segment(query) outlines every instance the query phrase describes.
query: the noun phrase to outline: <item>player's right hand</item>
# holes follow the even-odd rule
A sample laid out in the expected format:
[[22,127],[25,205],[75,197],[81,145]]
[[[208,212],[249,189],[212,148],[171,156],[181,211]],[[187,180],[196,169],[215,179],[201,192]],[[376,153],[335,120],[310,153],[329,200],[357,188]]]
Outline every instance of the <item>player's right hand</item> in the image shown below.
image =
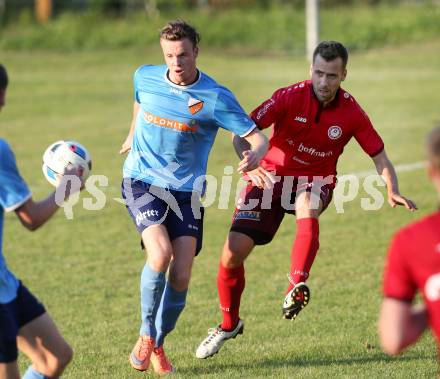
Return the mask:
[[69,164],[70,165],[67,165],[62,176],[67,176],[65,177],[72,176],[77,176],[81,183],[79,190],[83,190],[85,187],[85,180],[83,176],[83,170],[85,170],[81,167],[75,167]]
[[122,155],[130,151],[131,149],[131,145],[132,141],[131,138],[127,138],[122,145],[120,150],[119,153],[120,154]]
[[277,181],[275,175],[272,173],[264,169],[264,168],[260,166],[255,169],[246,173],[249,178],[256,187],[263,189],[272,189]]
[[412,200],[407,198],[403,196],[398,193],[389,193],[388,196],[388,202],[390,206],[394,208],[398,205],[403,206],[407,209],[411,211],[414,211],[418,209],[417,206]]
[[251,150],[246,150],[242,152],[243,158],[239,163],[238,166],[237,171],[242,174],[246,172],[248,172],[257,168],[260,160],[255,152]]
[[[82,191],[85,187],[85,178],[81,175],[83,175],[83,169],[80,167],[75,167],[70,164],[66,166],[62,175],[57,175],[57,182],[56,192],[62,191],[62,197],[65,201],[73,194],[79,191]],[[74,182],[72,179],[73,176],[78,178],[79,182],[75,180]]]

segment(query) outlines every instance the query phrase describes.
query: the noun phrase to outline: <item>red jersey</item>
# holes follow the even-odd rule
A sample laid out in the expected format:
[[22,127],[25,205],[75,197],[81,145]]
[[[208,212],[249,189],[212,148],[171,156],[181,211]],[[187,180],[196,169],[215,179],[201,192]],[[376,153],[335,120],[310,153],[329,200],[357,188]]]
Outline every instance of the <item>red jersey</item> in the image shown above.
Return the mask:
[[429,322],[436,336],[440,350],[440,211],[400,230],[394,237],[389,250],[385,272],[383,292],[385,296],[411,302],[419,289],[427,306]]
[[336,175],[336,167],[338,159],[347,143],[354,136],[365,152],[373,157],[381,152],[384,147],[383,141],[373,127],[368,117],[352,96],[340,87],[334,99],[327,107],[323,108],[314,93],[311,81],[304,81],[276,91],[271,98],[264,102],[251,113],[251,117],[261,130],[274,124],[270,138],[268,151],[261,164],[266,169],[282,176],[323,176]]

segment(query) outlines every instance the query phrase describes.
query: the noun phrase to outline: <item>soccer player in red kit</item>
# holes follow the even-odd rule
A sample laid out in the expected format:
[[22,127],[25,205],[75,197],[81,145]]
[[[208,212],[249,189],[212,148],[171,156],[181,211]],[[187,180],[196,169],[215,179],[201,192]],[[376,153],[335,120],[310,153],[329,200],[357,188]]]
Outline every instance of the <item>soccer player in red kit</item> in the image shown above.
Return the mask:
[[[319,44],[314,52],[310,79],[278,90],[251,113],[251,117],[261,130],[273,125],[268,151],[258,168],[248,173],[249,183],[241,195],[235,211],[230,232],[223,248],[217,279],[218,290],[223,319],[218,327],[211,329],[196,351],[197,358],[207,358],[217,353],[225,341],[242,333],[244,325],[239,316],[240,299],[245,286],[244,261],[255,245],[264,245],[272,240],[285,214],[291,213],[296,215],[297,231],[291,254],[291,263],[288,286],[283,305],[283,316],[287,319],[294,319],[298,313],[310,301],[310,291],[305,282],[319,247],[319,216],[329,204],[336,181],[336,163],[346,145],[353,136],[373,160],[378,172],[386,182],[389,204],[394,208],[398,203],[413,211],[416,207],[413,202],[400,195],[395,171],[385,152],[383,141],[373,127],[368,117],[352,96],[341,88],[340,84],[346,77],[347,51],[342,44],[332,41],[326,41]],[[234,135],[234,146],[239,156],[248,148],[245,140]],[[251,210],[247,205],[258,202]],[[269,193],[270,203],[268,207],[267,198]]]
[[[440,353],[440,210],[398,231],[394,237],[389,250],[385,271],[383,288],[384,298],[382,304],[379,325],[379,331],[383,350],[390,355],[395,355],[401,352],[404,348],[413,343],[422,335],[426,328],[430,325],[436,337],[439,351]],[[436,127],[427,137],[427,147],[429,159],[428,168],[428,173],[440,197],[440,127]],[[417,290],[422,294],[424,304],[412,305]]]

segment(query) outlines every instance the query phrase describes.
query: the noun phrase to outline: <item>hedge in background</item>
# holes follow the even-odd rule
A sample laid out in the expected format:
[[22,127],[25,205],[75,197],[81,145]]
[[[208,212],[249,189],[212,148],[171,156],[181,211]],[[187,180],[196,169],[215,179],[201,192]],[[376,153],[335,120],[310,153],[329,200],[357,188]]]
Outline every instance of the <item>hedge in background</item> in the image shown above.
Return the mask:
[[[144,12],[130,13],[124,18],[106,17],[97,12],[63,13],[46,25],[36,25],[30,11],[24,13],[13,23],[9,24],[0,31],[0,49],[42,49],[57,50],[102,49],[132,47],[144,48],[157,43],[158,30],[167,20],[180,17],[195,25],[202,33],[202,48],[225,48],[256,53],[277,52],[292,54],[303,54],[305,47],[305,21],[304,10],[285,6],[279,6],[266,9],[235,9],[209,12],[200,10],[167,12],[162,12],[150,17]],[[321,39],[339,39],[352,49],[369,48],[438,38],[440,34],[440,7],[436,5],[401,4],[397,6],[386,5],[375,7],[360,6],[350,7],[324,8],[321,12]]]

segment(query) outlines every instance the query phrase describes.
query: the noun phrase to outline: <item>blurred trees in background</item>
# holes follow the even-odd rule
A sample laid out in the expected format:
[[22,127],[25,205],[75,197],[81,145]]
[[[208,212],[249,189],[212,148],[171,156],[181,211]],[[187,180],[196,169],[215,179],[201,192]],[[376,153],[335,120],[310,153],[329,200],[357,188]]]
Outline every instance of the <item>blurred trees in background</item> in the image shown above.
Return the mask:
[[[0,0],[0,18],[4,15],[0,30],[0,49],[25,50],[34,49],[69,50],[106,49],[153,46],[157,45],[158,31],[168,20],[180,17],[188,21],[203,31],[203,46],[210,48],[219,48],[242,52],[259,53],[279,52],[291,54],[305,54],[305,0],[52,0],[50,22],[37,24],[35,8],[38,1],[45,12],[48,0]],[[341,40],[351,49],[361,49],[439,39],[440,33],[440,0],[320,0],[321,7],[320,16],[321,31],[319,38]]]
[[[108,16],[122,17],[128,13],[143,11],[149,14],[156,14],[162,12],[166,12],[172,9],[183,9],[187,10],[199,8],[208,11],[222,10],[236,8],[246,9],[247,8],[267,8],[279,6],[287,6],[300,9],[304,7],[305,0],[52,0],[52,8],[54,17],[63,12],[69,11],[71,12],[92,11],[104,14]],[[0,24],[13,20],[23,12],[33,12],[36,0],[0,0]],[[376,6],[384,4],[388,5],[402,3],[438,3],[440,0],[320,0],[320,7],[357,6]]]

